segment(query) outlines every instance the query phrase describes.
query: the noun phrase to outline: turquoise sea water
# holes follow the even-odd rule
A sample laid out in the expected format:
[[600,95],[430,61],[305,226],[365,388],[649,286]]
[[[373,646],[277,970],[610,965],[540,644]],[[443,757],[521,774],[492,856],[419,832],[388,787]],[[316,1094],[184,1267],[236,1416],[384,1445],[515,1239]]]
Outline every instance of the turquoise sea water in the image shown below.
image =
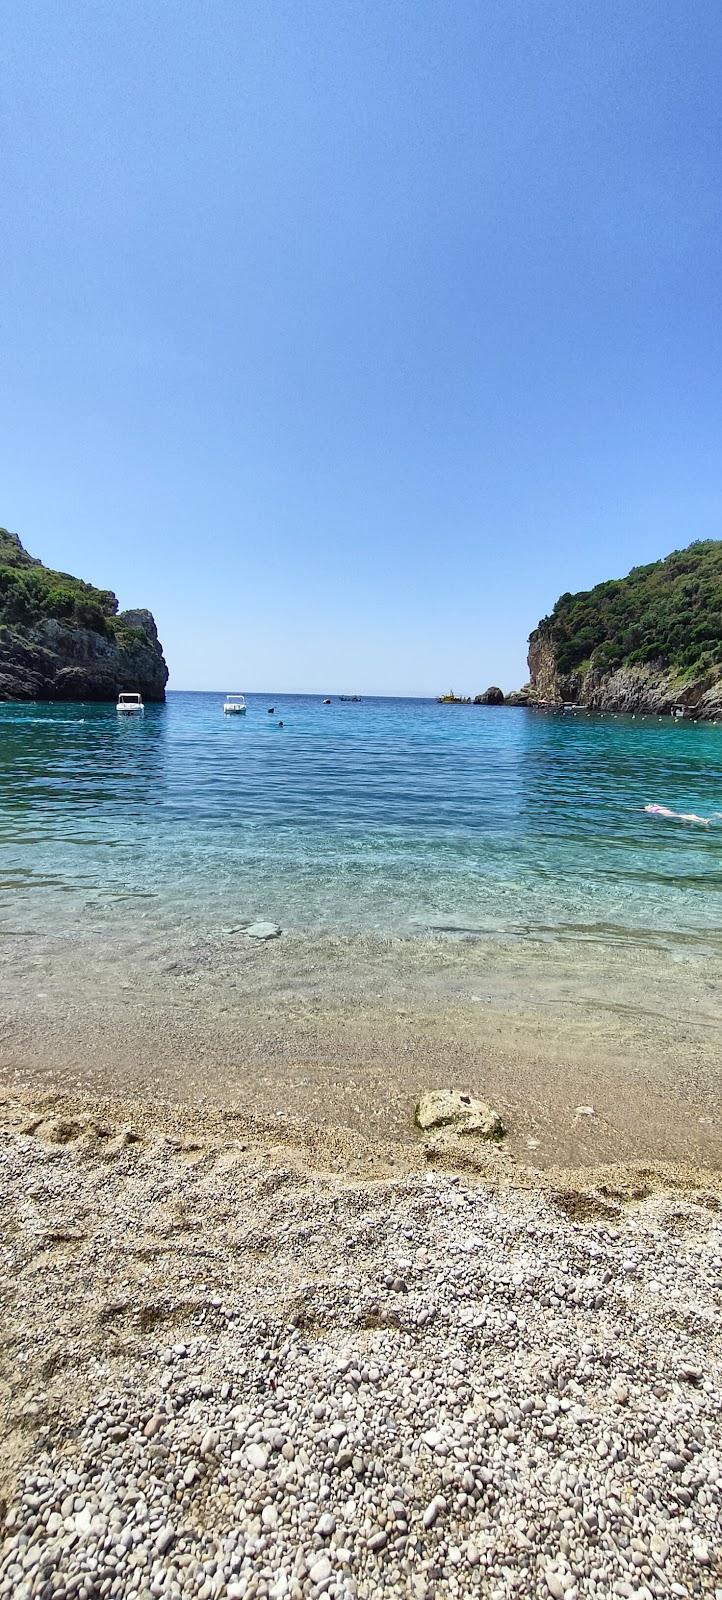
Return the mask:
[[78,924],[183,926],[187,930],[221,927],[262,915],[287,927],[420,935],[435,930],[669,944],[719,949],[722,920],[722,818],[703,828],[644,815],[647,801],[709,816],[722,809],[722,727],[657,720],[542,714],[519,709],[444,707],[426,701],[368,699],[357,705],[284,695],[250,696],[246,718],[223,717],[221,695],[175,693],[140,719],[121,720],[111,705],[0,705],[0,915],[7,930],[61,932]]

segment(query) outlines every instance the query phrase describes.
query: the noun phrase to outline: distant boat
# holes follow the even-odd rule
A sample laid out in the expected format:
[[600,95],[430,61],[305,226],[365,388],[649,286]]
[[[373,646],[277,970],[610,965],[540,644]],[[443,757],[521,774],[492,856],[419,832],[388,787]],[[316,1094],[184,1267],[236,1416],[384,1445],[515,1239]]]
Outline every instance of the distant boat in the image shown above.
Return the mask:
[[116,709],[119,714],[130,715],[142,714],[144,711],[144,705],[140,693],[126,693],[124,692],[119,694]]
[[358,695],[339,695],[339,701],[346,703],[361,703],[362,697]]
[[326,698],[324,699],[324,703],[325,705],[329,705],[332,703],[330,698]]
[[227,694],[223,708],[224,714],[233,715],[241,715],[245,714],[247,709],[244,695],[240,694]]

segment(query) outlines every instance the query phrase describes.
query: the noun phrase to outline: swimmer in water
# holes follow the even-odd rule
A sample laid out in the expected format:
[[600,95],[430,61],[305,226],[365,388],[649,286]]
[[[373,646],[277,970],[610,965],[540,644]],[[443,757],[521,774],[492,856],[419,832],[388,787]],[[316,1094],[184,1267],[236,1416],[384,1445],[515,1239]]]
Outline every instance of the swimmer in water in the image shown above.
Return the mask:
[[710,818],[705,818],[692,813],[680,813],[661,805],[654,803],[646,805],[644,808],[645,813],[660,816],[668,819],[681,820],[687,822],[705,826],[709,826],[710,822]]

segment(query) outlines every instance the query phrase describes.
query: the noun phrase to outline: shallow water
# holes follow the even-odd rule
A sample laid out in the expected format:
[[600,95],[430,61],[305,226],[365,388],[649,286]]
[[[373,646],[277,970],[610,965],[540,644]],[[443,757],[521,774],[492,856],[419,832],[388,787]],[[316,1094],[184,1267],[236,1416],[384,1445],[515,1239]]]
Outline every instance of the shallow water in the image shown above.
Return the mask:
[[722,808],[722,727],[659,720],[548,715],[519,709],[444,707],[428,701],[372,699],[353,705],[295,696],[250,696],[246,718],[223,717],[220,695],[174,693],[139,719],[119,719],[113,706],[0,705],[0,911],[6,931],[62,933],[81,924],[119,933],[145,926],[148,934],[172,927],[191,933],[263,916],[290,928],[475,937],[535,937],[662,946],[695,957],[722,946],[722,818],[703,828],[644,815],[648,801],[709,816]]

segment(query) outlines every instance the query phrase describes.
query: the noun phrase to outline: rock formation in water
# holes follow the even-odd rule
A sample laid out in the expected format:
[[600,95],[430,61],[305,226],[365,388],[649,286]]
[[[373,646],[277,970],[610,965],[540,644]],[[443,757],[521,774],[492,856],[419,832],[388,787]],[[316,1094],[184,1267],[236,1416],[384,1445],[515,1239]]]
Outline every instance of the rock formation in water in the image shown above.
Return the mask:
[[505,697],[502,690],[497,686],[490,686],[484,693],[478,694],[474,697],[474,705],[482,705],[499,706],[504,704]]
[[530,636],[528,659],[530,678],[528,686],[507,698],[507,704],[554,705],[569,704],[605,712],[668,714],[676,710],[703,719],[722,717],[722,540],[699,541],[655,563],[633,569],[626,578],[602,583],[589,591],[563,595]]
[[72,576],[49,569],[26,552],[17,536],[0,528],[0,700],[114,701],[120,691],[140,692],[145,701],[164,701],[168,671],[151,612],[142,609],[118,612],[118,601],[112,592],[98,589]]

